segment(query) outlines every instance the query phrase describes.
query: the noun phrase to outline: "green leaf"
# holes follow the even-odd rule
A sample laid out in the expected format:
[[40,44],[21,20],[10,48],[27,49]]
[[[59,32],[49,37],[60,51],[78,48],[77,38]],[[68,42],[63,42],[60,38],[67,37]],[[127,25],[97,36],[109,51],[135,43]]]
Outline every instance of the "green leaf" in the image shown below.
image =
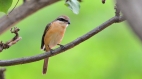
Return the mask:
[[2,12],[7,13],[9,8],[10,8],[12,4],[12,0],[0,0],[0,12]]
[[79,0],[66,0],[66,5],[76,14],[78,14],[80,9],[80,5],[78,1]]

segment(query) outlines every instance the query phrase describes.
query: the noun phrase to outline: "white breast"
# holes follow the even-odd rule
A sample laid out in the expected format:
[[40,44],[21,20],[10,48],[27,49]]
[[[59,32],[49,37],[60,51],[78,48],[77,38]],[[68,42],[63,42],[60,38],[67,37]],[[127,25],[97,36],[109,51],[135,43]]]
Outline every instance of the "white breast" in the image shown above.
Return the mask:
[[66,24],[66,27],[68,27],[68,24]]

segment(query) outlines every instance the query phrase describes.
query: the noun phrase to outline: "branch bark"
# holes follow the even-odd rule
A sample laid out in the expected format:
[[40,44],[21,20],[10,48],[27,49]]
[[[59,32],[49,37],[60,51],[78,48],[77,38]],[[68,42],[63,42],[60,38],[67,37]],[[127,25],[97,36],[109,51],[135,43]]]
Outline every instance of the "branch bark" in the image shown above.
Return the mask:
[[5,73],[6,69],[5,68],[1,68],[0,71],[0,79],[5,79],[4,71]]
[[61,0],[29,0],[31,1],[26,1],[24,4],[17,8],[13,10],[10,14],[6,15],[1,18],[0,19],[0,34],[1,34],[7,29],[11,27],[15,24],[17,23],[31,14],[46,6],[50,6],[49,5],[59,1]]
[[52,54],[49,52],[48,52],[34,56],[22,58],[9,60],[0,60],[0,66],[8,66],[22,64],[33,62],[38,61],[45,58],[58,54],[69,49],[74,47],[84,41],[90,38],[106,28],[107,27],[113,24],[114,23],[116,23],[121,22],[125,20],[123,17],[118,17],[116,16],[112,18],[102,24],[96,28],[92,30],[84,35],[69,43],[65,45],[63,49],[59,48],[56,49],[51,52],[54,54]]
[[142,0],[117,0],[118,4],[118,6],[122,12],[124,16],[127,20],[129,25],[130,25],[131,28],[134,32],[141,40],[142,42],[142,8],[141,10],[142,4]]

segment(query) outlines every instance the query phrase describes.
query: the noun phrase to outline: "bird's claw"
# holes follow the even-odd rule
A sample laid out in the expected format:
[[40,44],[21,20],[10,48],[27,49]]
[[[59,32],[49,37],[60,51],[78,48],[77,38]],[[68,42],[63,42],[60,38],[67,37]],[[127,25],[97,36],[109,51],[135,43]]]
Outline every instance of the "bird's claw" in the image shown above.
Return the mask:
[[64,45],[58,44],[56,45],[58,45],[62,48],[60,49],[64,49],[65,48]]

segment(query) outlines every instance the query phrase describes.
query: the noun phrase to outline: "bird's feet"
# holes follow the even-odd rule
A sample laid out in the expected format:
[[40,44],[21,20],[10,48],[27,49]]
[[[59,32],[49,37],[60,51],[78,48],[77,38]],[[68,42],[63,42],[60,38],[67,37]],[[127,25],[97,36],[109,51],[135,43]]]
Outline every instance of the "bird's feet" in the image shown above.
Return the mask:
[[53,49],[50,48],[48,44],[48,48],[49,48],[51,54],[53,54]]
[[63,45],[59,44],[56,45],[58,45],[62,48],[60,49],[64,49],[65,47]]
[[50,49],[50,53],[53,54],[54,54],[53,51],[53,49]]

